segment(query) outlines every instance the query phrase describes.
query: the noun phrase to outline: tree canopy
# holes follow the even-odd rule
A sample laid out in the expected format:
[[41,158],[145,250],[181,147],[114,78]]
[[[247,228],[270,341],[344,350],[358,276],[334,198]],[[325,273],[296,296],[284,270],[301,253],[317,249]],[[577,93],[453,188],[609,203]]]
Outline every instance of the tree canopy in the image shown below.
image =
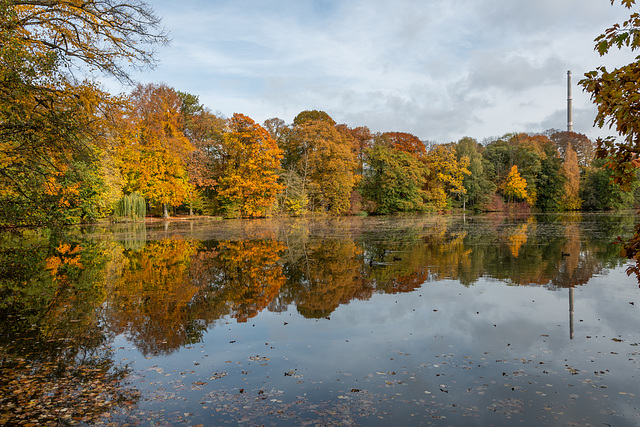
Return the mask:
[[[640,59],[636,58],[633,62],[610,71],[604,66],[599,66],[596,70],[588,72],[580,82],[584,90],[590,94],[597,107],[595,124],[600,127],[606,126],[615,130],[620,138],[610,137],[597,140],[597,158],[607,159],[607,165],[615,171],[615,181],[628,188],[631,181],[635,179],[635,170],[640,164],[640,110],[637,106],[640,102]],[[601,56],[609,53],[612,48],[629,48],[632,52],[640,48],[640,13],[631,13],[630,18],[621,24],[616,23],[595,39],[595,49]],[[620,0],[623,6],[630,9],[635,5],[635,0]],[[611,0],[612,5],[616,0]]]
[[[0,225],[33,225],[77,221],[77,215],[69,215],[69,208],[80,208],[79,189],[92,176],[104,181],[105,171],[100,169],[101,150],[110,131],[108,112],[118,100],[100,89],[98,84],[89,78],[93,70],[128,81],[127,66],[148,67],[153,65],[153,44],[167,40],[166,34],[160,27],[160,22],[146,3],[137,1],[122,3],[111,0],[63,1],[32,0],[26,1],[2,0],[0,7]],[[83,74],[85,80],[78,78],[77,73]],[[97,189],[95,179],[91,185]]]

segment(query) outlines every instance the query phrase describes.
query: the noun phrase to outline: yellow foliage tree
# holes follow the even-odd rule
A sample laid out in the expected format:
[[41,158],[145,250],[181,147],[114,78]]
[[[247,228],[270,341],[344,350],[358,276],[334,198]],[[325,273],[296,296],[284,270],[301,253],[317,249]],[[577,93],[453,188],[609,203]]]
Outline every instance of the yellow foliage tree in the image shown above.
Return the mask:
[[500,187],[504,195],[507,196],[509,204],[513,199],[528,200],[529,196],[526,189],[527,183],[525,179],[521,177],[517,169],[517,165],[513,165],[510,170],[504,182]]
[[346,213],[350,208],[350,199],[351,193],[357,181],[356,171],[358,167],[358,161],[355,153],[352,149],[355,143],[352,137],[346,132],[340,132],[333,121],[324,111],[303,111],[294,120],[294,126],[284,145],[285,151],[285,168],[294,171],[299,178],[301,190],[296,193],[301,193],[297,200],[309,201],[310,209],[328,211],[334,214]]
[[132,92],[130,108],[120,119],[120,130],[118,149],[118,160],[125,182],[124,191],[128,193],[136,191],[148,200],[162,204],[164,217],[168,216],[167,205],[179,206],[193,190],[188,178],[186,162],[193,147],[183,132],[182,116],[180,110],[182,102],[177,92],[165,85],[149,84],[139,86]]
[[453,145],[437,145],[426,154],[424,162],[428,170],[426,187],[431,200],[437,210],[446,210],[449,204],[448,199],[448,194],[454,194],[461,195],[466,194],[466,190],[463,184],[464,177],[471,174],[468,168],[470,161],[468,156],[463,156],[458,160],[456,154],[456,147]]

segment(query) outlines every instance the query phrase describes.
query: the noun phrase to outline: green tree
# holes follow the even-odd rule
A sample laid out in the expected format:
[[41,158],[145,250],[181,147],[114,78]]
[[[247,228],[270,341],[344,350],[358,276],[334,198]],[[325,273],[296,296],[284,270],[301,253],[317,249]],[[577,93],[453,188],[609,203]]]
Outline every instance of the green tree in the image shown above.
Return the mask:
[[481,147],[476,140],[468,137],[464,137],[457,142],[456,149],[456,157],[460,162],[464,156],[469,159],[469,174],[464,175],[463,184],[467,194],[462,195],[465,205],[468,200],[471,205],[482,208],[489,200],[489,196],[496,190],[496,185],[487,177],[487,161],[483,157],[481,151]]
[[542,158],[540,171],[536,178],[538,192],[535,207],[543,211],[557,211],[569,208],[563,202],[565,195],[565,191],[567,179],[565,173],[563,173],[563,165],[562,160],[559,156],[555,147],[550,144],[545,144],[545,156]]
[[387,214],[397,212],[412,212],[425,210],[424,201],[426,194],[422,189],[425,183],[425,167],[420,161],[410,154],[383,143],[378,143],[366,151],[367,155],[367,167],[362,185],[362,192],[364,197],[373,203],[373,212],[380,214]]
[[[633,207],[634,201],[634,196],[632,192],[623,190],[620,185],[613,180],[614,172],[609,168],[605,166],[609,163],[606,159],[596,159],[586,171],[580,190],[580,195],[582,202],[582,209],[591,211],[596,210],[606,210],[627,209]],[[634,182],[629,185],[632,191],[640,186],[639,182]]]

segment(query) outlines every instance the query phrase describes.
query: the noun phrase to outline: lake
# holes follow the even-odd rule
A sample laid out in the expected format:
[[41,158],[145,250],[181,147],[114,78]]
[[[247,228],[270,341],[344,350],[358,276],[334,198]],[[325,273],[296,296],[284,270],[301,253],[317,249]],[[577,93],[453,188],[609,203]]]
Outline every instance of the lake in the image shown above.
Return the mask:
[[626,275],[627,261],[619,258],[615,237],[632,235],[635,217],[629,213],[519,216],[414,216],[277,220],[181,221],[27,232],[22,236],[3,235],[0,245],[0,425],[393,425],[480,426],[599,425],[632,426],[640,425],[640,296],[637,279]]

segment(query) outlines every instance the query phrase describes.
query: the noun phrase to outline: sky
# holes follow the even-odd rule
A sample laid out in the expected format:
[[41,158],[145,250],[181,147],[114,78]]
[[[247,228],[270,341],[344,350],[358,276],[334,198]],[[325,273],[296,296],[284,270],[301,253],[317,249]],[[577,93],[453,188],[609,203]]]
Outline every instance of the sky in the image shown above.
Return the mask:
[[[468,136],[480,141],[513,132],[541,132],[550,128],[567,129],[567,71],[572,70],[573,114],[574,130],[592,138],[613,134],[612,130],[594,128],[595,106],[577,84],[585,73],[603,64],[610,69],[633,61],[636,55],[626,49],[601,57],[594,50],[594,38],[614,23],[623,21],[631,13],[618,3],[613,6],[606,0],[280,0],[146,0],[162,20],[172,39],[170,45],[157,47],[158,66],[152,71],[131,73],[133,78],[140,83],[164,83],[180,91],[197,95],[202,105],[227,117],[240,112],[260,123],[275,116],[290,124],[301,110],[325,110],[335,121],[352,127],[367,126],[374,132],[396,131],[412,133],[424,141],[449,142]],[[127,92],[131,89],[107,82],[111,92]]]

